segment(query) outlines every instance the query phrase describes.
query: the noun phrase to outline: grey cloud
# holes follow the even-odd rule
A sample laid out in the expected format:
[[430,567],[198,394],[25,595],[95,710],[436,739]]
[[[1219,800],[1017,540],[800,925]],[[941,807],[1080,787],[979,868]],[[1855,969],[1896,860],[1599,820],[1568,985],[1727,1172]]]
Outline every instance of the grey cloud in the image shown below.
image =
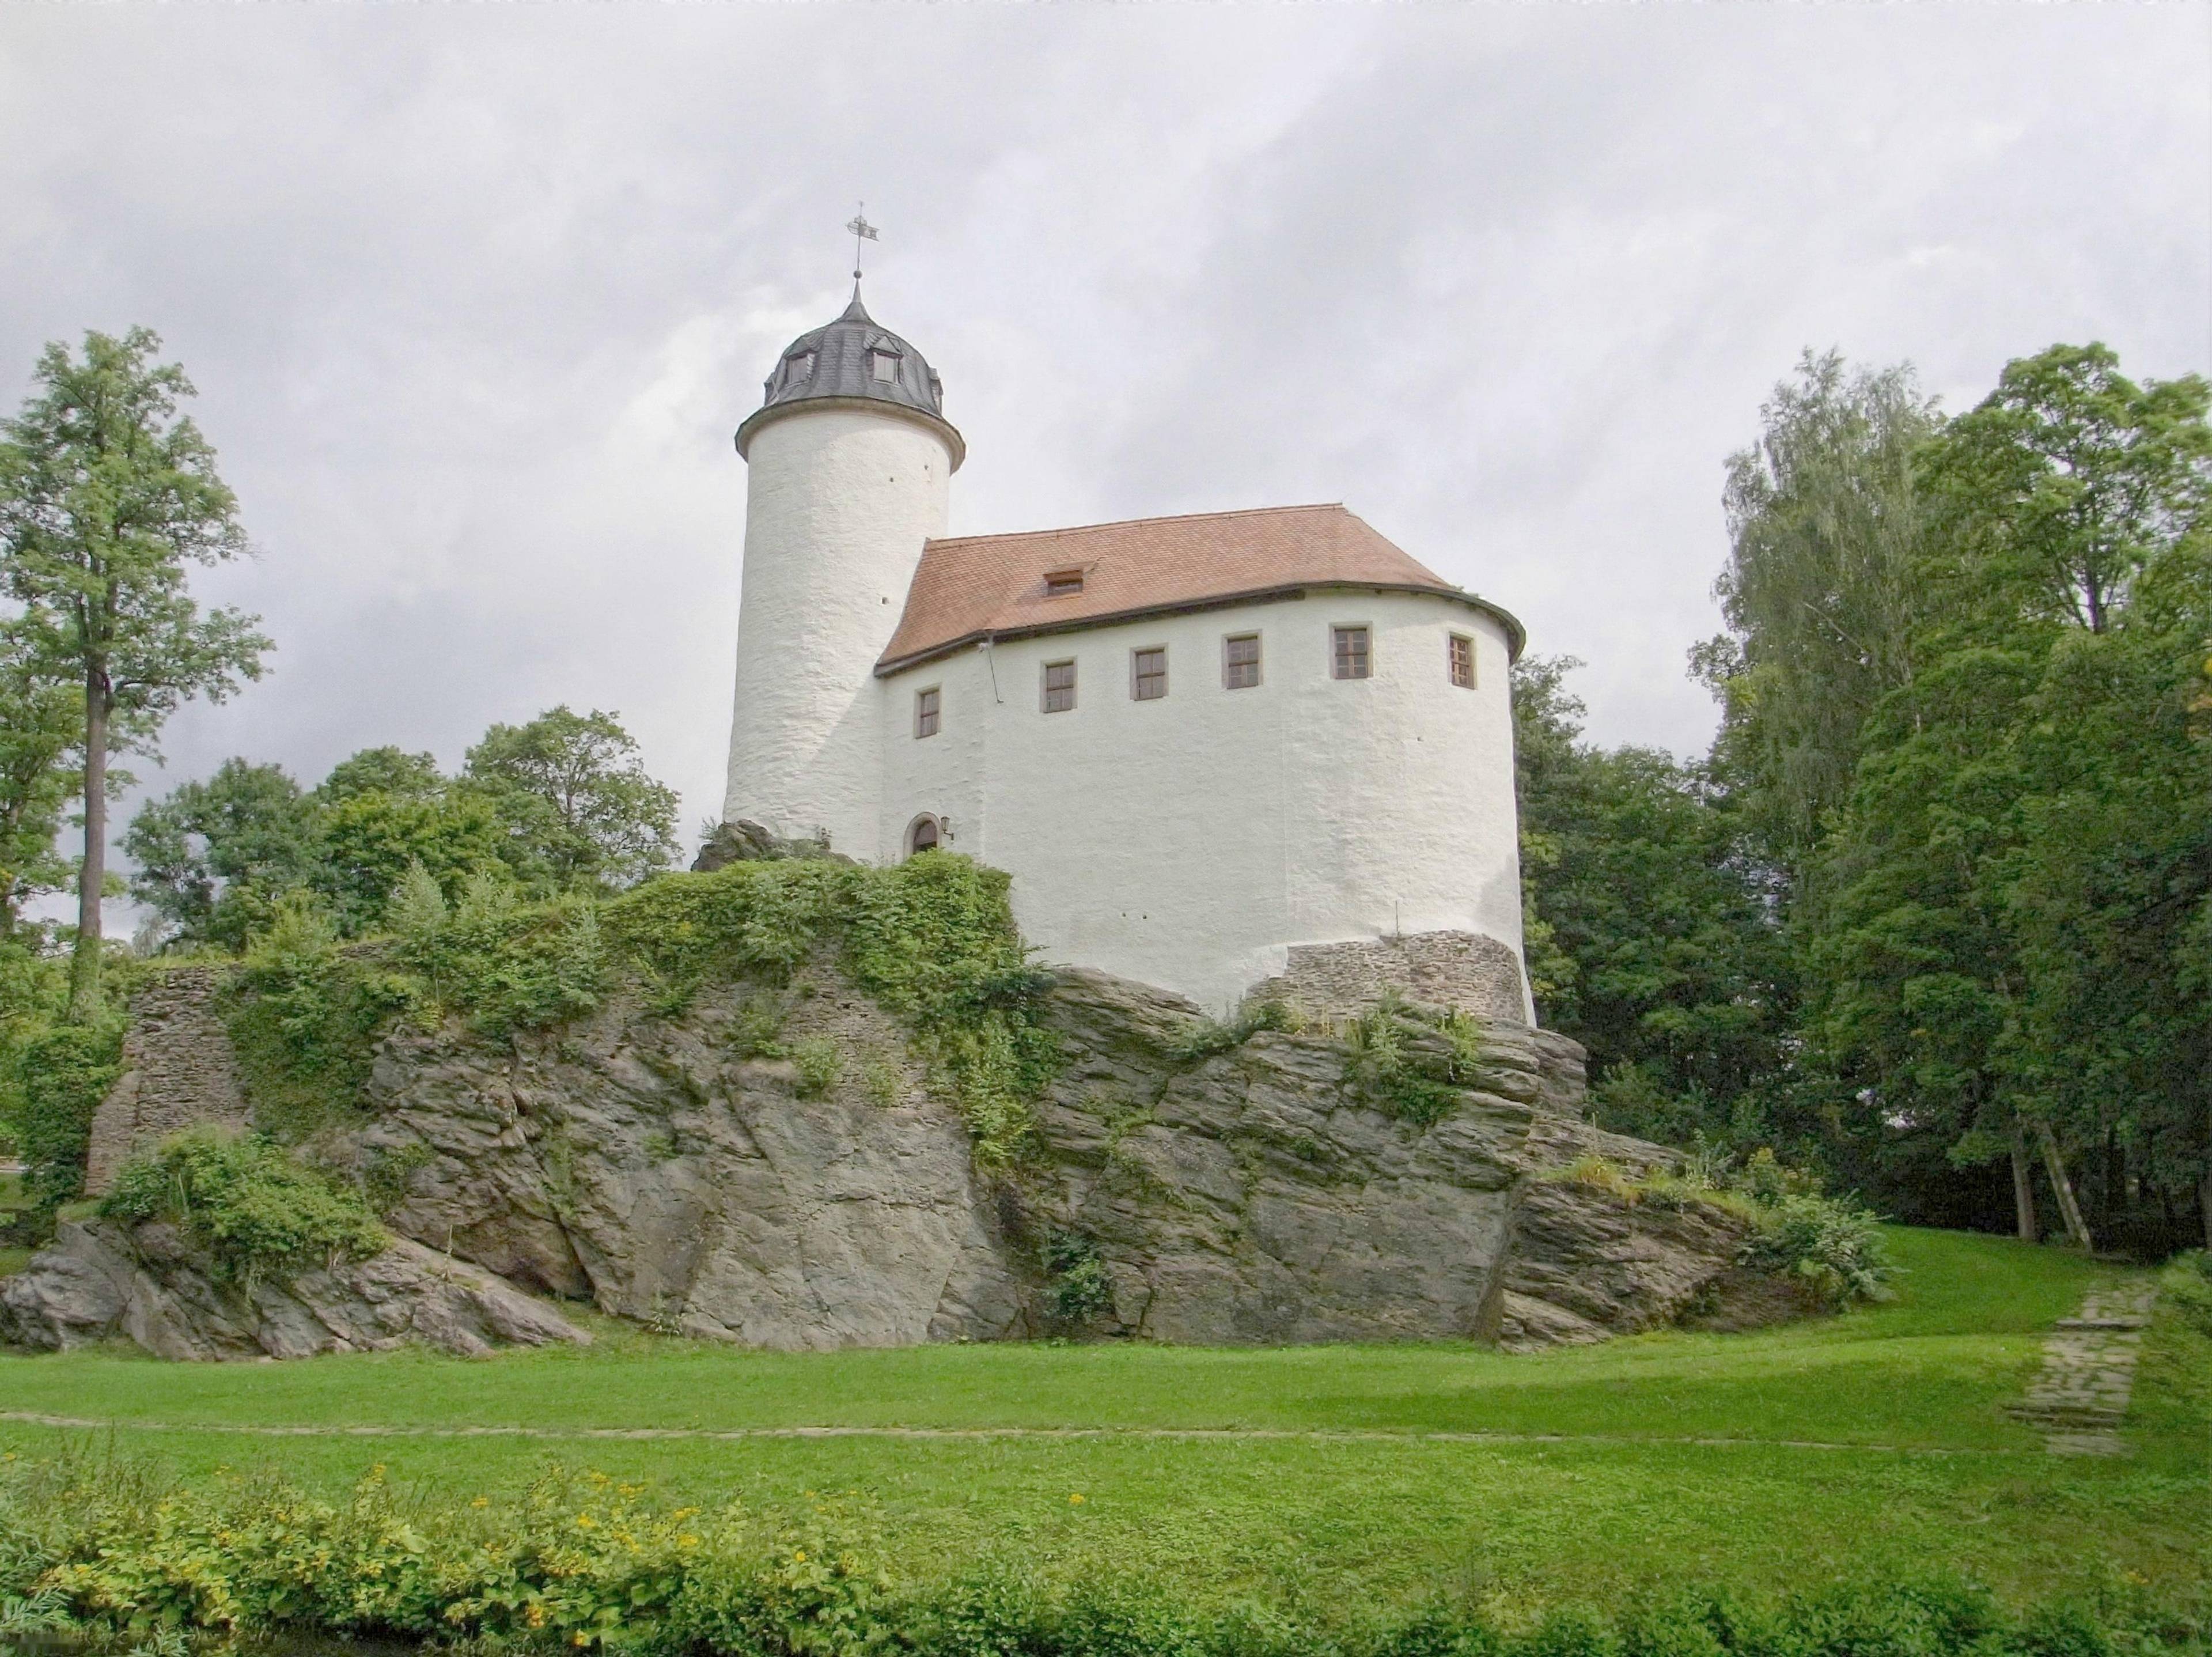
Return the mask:
[[26,372],[42,340],[144,320],[188,366],[264,556],[207,582],[210,594],[263,612],[282,647],[269,682],[175,723],[167,783],[239,751],[312,777],[359,745],[395,740],[453,760],[485,725],[561,701],[619,709],[697,817],[720,797],[744,478],[728,442],[780,344],[841,304],[853,200],[884,225],[869,302],[938,364],[972,457],[955,485],[956,527],[974,531],[1294,500],[1343,498],[1419,555],[1522,614],[1540,649],[1583,655],[1596,734],[1696,750],[1712,724],[1681,654],[1712,626],[1721,460],[1753,433],[1758,402],[1805,344],[1917,362],[1954,404],[1986,387],[2004,359],[2063,338],[2106,337],[2140,374],[2210,367],[2212,72],[2201,9],[2101,8],[811,8],[10,9],[0,18],[0,371]]

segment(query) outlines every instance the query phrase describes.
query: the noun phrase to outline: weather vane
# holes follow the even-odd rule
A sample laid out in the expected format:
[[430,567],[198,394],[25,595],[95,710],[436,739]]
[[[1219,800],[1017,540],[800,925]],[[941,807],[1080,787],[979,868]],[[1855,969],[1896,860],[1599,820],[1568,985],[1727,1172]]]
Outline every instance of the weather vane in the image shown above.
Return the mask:
[[864,216],[865,201],[860,204],[861,211],[844,228],[855,237],[855,267],[853,274],[856,283],[861,279],[861,242],[878,241],[878,228],[868,223]]

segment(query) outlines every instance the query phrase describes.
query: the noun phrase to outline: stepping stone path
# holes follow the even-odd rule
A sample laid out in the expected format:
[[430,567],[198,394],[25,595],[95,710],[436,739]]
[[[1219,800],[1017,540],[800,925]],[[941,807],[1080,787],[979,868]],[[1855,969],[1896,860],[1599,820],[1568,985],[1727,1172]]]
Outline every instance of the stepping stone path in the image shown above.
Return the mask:
[[2059,1320],[2045,1345],[2043,1366],[2021,1401],[2008,1407],[2008,1414],[2044,1428],[2047,1449],[2053,1454],[2120,1456],[2130,1453],[2117,1430],[2126,1416],[2141,1340],[2157,1291],[2154,1283],[2137,1280],[2090,1293],[2077,1316]]

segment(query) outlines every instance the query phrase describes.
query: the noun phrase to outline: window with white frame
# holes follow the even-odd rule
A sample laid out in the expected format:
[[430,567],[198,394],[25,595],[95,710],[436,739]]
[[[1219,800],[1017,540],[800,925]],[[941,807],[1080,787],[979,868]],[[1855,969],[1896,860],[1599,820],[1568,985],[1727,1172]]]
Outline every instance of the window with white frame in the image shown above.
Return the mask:
[[937,734],[940,728],[941,696],[939,687],[932,687],[917,691],[915,703],[915,734],[917,739],[927,738]]
[[880,383],[893,383],[896,379],[898,358],[896,353],[878,350],[870,351],[870,368],[873,380]]

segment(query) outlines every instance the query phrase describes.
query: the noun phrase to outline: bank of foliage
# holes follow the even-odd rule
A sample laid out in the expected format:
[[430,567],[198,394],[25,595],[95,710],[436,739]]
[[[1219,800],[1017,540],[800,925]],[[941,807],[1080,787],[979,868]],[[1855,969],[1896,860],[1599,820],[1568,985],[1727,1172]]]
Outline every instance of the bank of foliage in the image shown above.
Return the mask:
[[1546,1178],[1602,1191],[1625,1206],[1647,1205],[1673,1209],[1701,1206],[1747,1222],[1747,1234],[1736,1254],[1738,1264],[1795,1282],[1817,1301],[1832,1307],[1888,1299],[1893,1269],[1882,1239],[1880,1215],[1853,1198],[1823,1192],[1817,1176],[1780,1163],[1764,1147],[1741,1163],[1711,1149],[1676,1166],[1633,1173],[1601,1155],[1588,1154],[1547,1173]]
[[2208,1633],[2201,1610],[2121,1593],[2014,1610],[1958,1579],[1844,1582],[1776,1599],[1692,1589],[1613,1605],[1485,1609],[1440,1600],[1407,1615],[1344,1609],[1324,1627],[1267,1605],[1199,1607],[1145,1581],[1094,1577],[1071,1587],[1046,1582],[1006,1563],[924,1582],[898,1581],[875,1562],[879,1530],[866,1513],[825,1498],[795,1514],[663,1507],[640,1488],[549,1469],[517,1500],[432,1507],[401,1496],[374,1471],[344,1501],[325,1501],[271,1480],[228,1476],[196,1486],[165,1486],[138,1466],[88,1458],[0,1466],[0,1634],[82,1635],[122,1647],[198,1634],[227,1640],[322,1636],[454,1643],[479,1652],[598,1651],[740,1657],[832,1657],[894,1650],[948,1657],[2119,1657],[2203,1651]]
[[1390,995],[1347,1023],[1343,1031],[1346,1089],[1361,1102],[1420,1129],[1431,1126],[1453,1112],[1474,1082],[1482,1052],[1480,1021],[1462,1010],[1417,1007]]
[[132,894],[161,923],[164,947],[240,949],[270,925],[284,904],[308,895],[348,938],[380,930],[396,888],[411,868],[426,872],[448,902],[459,902],[471,883],[497,880],[526,898],[610,893],[634,884],[672,862],[676,795],[644,771],[633,740],[611,714],[556,707],[522,726],[493,725],[451,777],[429,756],[388,746],[367,749],[340,763],[319,785],[306,789],[280,767],[233,758],[205,780],[190,782],[140,807],[123,842],[133,862]]
[[101,1203],[101,1214],[131,1225],[156,1219],[169,1221],[210,1256],[218,1276],[250,1293],[258,1281],[288,1281],[302,1270],[330,1269],[378,1253],[389,1240],[360,1193],[299,1165],[283,1148],[265,1137],[203,1128],[185,1131],[125,1165]]
[[1006,877],[953,854],[934,853],[883,869],[811,858],[741,862],[712,874],[665,875],[612,899],[567,895],[531,903],[496,879],[473,880],[451,905],[426,870],[412,869],[398,884],[385,935],[349,943],[325,911],[303,895],[288,900],[245,956],[230,1020],[257,1111],[265,1123],[299,1132],[357,1108],[376,1040],[394,1020],[461,1020],[490,1040],[580,1018],[617,993],[636,994],[653,1014],[676,1014],[707,984],[745,980],[786,983],[818,960],[833,966],[904,1022],[936,1085],[959,1105],[983,1164],[1001,1166],[1015,1155],[1030,1120],[1029,1102],[1051,1075],[1057,1051],[1038,1014],[1049,977],[1031,967],[1011,919]]
[[1909,367],[1870,373],[1810,355],[1764,409],[1759,441],[1729,462],[1725,496],[1732,550],[1717,588],[1729,630],[1693,653],[1693,671],[1719,696],[1724,719],[1711,753],[1694,762],[1586,743],[1560,661],[1524,662],[1516,681],[1532,974],[1547,1020],[1590,1047],[1595,1100],[1605,1124],[1685,1144],[1775,1145],[1909,1221],[2072,1233],[2077,1240],[2159,1254],[2212,1228],[2212,1122],[2202,1081],[2212,1062],[2212,391],[2201,379],[2132,382],[2106,348],[2061,346],[2011,363],[1978,406],[1948,420],[1917,388]]

